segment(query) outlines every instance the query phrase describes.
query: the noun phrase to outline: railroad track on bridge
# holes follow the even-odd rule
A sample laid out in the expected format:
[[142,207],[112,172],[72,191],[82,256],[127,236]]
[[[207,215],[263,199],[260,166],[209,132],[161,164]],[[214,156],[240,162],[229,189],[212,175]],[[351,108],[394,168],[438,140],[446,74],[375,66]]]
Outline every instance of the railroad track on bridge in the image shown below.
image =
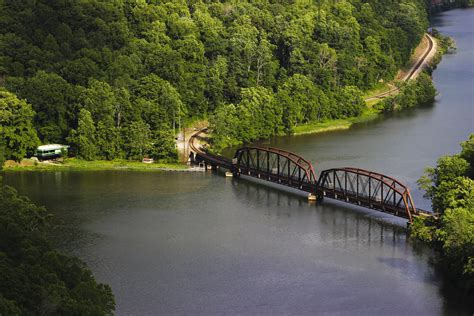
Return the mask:
[[251,177],[288,187],[308,193],[308,199],[322,201],[324,197],[387,213],[407,219],[410,224],[415,216],[433,216],[429,212],[416,208],[410,193],[409,188],[395,178],[371,171],[352,167],[334,168],[321,171],[319,178],[316,177],[315,169],[309,161],[294,153],[276,148],[268,147],[246,146],[237,150],[233,159],[210,153],[197,144],[197,140],[202,138],[202,134],[207,133],[207,127],[198,131],[192,135],[189,144],[191,149],[195,154],[195,161],[203,163],[206,171],[209,165],[212,169],[221,168],[226,169],[234,177],[238,178],[242,176]]

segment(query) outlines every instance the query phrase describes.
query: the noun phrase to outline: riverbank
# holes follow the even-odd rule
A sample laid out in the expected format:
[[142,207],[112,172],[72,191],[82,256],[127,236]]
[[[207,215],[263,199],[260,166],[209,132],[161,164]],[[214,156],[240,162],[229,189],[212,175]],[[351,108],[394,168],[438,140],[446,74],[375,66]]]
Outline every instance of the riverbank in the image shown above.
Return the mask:
[[147,172],[160,171],[184,171],[193,170],[186,165],[178,163],[156,163],[148,164],[136,161],[120,160],[115,160],[109,161],[103,160],[87,161],[75,158],[68,158],[61,162],[54,162],[50,161],[40,162],[35,162],[29,159],[27,160],[23,159],[21,163],[15,163],[11,161],[7,161],[2,170],[7,172],[28,171],[94,171],[117,170],[143,171]]
[[359,116],[342,119],[324,120],[326,121],[305,124],[295,127],[292,134],[297,135],[311,134],[339,130],[349,129],[353,124],[365,122],[375,119],[384,112],[381,107],[376,106],[378,103],[388,97],[391,97],[400,92],[396,82],[408,81],[415,78],[420,74],[422,70],[428,67],[432,70],[433,64],[441,62],[438,52],[438,45],[437,40],[429,35],[426,35],[415,50],[408,64],[398,72],[396,77],[393,82],[382,84],[369,91],[364,94],[364,100],[366,103],[367,109]]
[[300,135],[318,133],[327,132],[337,130],[342,130],[349,129],[353,124],[360,123],[372,120],[378,117],[381,111],[376,109],[372,107],[368,107],[360,116],[341,119],[328,120],[321,122],[310,123],[302,125],[295,127],[293,131],[293,135]]
[[440,255],[435,264],[444,272],[450,284],[456,286],[468,295],[474,296],[474,249],[472,245],[472,236],[474,232],[474,165],[470,165],[474,162],[474,134],[471,134],[468,140],[461,143],[462,151],[451,156],[444,156],[438,159],[436,167],[428,167],[418,183],[425,191],[432,201],[433,209],[441,215],[437,218],[428,218],[422,217],[416,218],[411,228],[411,234],[413,238],[422,241],[436,249]]

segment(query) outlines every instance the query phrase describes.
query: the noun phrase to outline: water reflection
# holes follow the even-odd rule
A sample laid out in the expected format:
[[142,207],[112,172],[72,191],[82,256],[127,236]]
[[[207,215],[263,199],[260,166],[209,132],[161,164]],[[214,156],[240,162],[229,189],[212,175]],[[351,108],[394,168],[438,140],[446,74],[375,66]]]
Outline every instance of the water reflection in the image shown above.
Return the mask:
[[[211,172],[195,174],[175,173],[157,173],[104,172],[100,173],[39,173],[5,174],[5,181],[53,211],[62,222],[56,239],[66,249],[87,261],[99,279],[111,284],[117,299],[118,314],[177,313],[220,314],[232,310],[238,313],[278,312],[312,314],[322,309],[328,312],[357,311],[365,314],[375,310],[379,313],[394,310],[400,313],[413,312],[435,314],[443,308],[438,291],[438,280],[427,263],[430,253],[425,249],[416,254],[407,240],[404,224],[388,220],[393,217],[338,203],[311,204],[303,197],[248,181],[232,179]],[[434,303],[427,306],[410,303],[402,307],[398,306],[400,301],[410,299],[410,295],[429,297]],[[409,294],[404,289],[407,285],[411,289]],[[393,293],[388,297],[383,291]]]
[[327,199],[322,203],[312,203],[307,201],[306,197],[298,197],[288,191],[285,187],[281,186],[277,189],[270,189],[264,185],[247,178],[249,180],[235,179],[231,181],[236,198],[240,200],[251,201],[265,206],[265,216],[278,218],[304,215],[308,224],[313,225],[318,236],[323,242],[330,240],[335,244],[340,242],[343,246],[355,241],[357,245],[364,244],[368,246],[375,244],[382,246],[386,242],[406,241],[406,220],[398,219],[390,215],[380,214],[376,211],[368,210],[354,206],[332,201]]
[[[321,204],[309,204],[305,198],[247,181],[230,179],[210,173],[61,172],[31,173],[5,173],[5,181],[36,202],[46,206],[62,222],[55,238],[62,247],[86,260],[99,280],[110,284],[117,299],[117,315],[174,314],[293,314],[310,315],[328,313],[419,315],[436,315],[469,312],[465,302],[456,301],[429,264],[430,249],[416,247],[407,239],[404,221],[389,215],[327,200]],[[473,62],[471,57],[461,52],[473,52],[472,40],[458,40],[459,53],[444,60],[435,73],[435,82],[441,92],[434,107],[416,109],[357,126],[348,131],[273,139],[271,145],[294,151],[314,162],[317,170],[346,165],[358,166],[396,176],[411,187],[419,207],[430,207],[416,188],[415,182],[425,166],[433,164],[440,155],[459,151],[458,145],[473,129],[472,83],[474,76],[465,65]],[[443,14],[442,20],[447,32],[473,32],[459,27],[473,22],[472,10],[458,11]]]

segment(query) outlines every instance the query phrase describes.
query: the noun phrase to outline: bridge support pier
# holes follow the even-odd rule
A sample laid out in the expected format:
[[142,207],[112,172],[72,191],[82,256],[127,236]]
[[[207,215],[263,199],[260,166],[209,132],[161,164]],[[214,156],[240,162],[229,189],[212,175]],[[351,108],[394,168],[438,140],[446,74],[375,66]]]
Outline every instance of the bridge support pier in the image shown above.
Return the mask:
[[313,202],[319,201],[318,200],[318,196],[316,194],[310,193],[308,195],[308,201]]
[[242,175],[258,178],[300,190],[308,193],[307,198],[309,202],[322,202],[325,197],[377,210],[406,218],[411,222],[413,215],[421,213],[415,207],[408,188],[397,180],[391,177],[378,173],[357,168],[336,168],[323,170],[317,180],[313,167],[310,162],[297,155],[290,152],[274,148],[250,147],[245,147],[238,150],[232,160],[216,155],[196,150],[196,161],[207,170],[226,169],[225,176],[238,178]]

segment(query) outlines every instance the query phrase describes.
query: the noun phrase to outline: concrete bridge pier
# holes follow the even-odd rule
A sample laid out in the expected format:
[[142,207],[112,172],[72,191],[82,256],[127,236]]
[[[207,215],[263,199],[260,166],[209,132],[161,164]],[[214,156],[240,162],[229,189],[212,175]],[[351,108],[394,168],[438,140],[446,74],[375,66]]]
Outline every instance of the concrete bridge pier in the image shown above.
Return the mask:
[[322,202],[324,198],[322,194],[314,193],[309,193],[308,196],[308,201],[311,202],[318,202],[318,203]]

